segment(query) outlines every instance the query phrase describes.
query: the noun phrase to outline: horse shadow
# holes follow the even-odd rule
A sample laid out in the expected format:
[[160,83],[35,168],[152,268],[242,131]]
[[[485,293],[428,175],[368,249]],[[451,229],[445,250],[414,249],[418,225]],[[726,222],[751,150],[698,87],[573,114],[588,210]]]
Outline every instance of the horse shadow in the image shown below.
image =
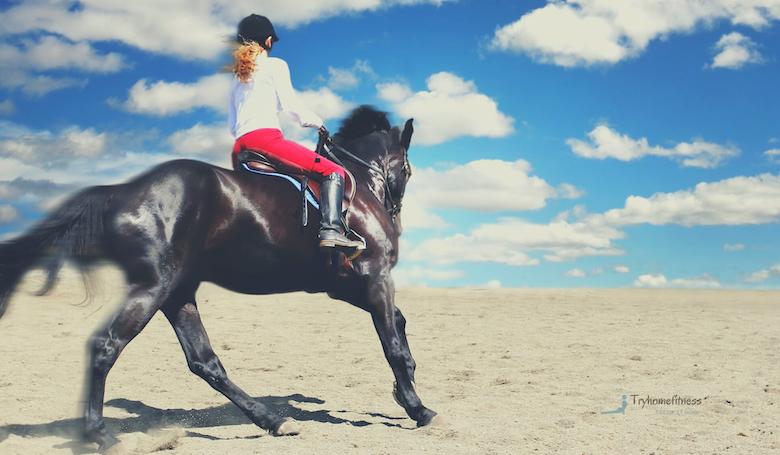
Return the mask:
[[[197,429],[236,425],[251,425],[251,421],[234,405],[230,403],[203,409],[186,410],[182,409],[161,409],[147,405],[142,402],[120,398],[107,401],[104,405],[124,410],[134,416],[118,418],[105,417],[105,423],[109,430],[116,433],[146,433],[150,431],[168,427],[175,427],[183,429],[186,437],[196,437],[214,440],[223,439],[218,437],[196,432]],[[301,422],[309,421],[332,424],[347,424],[357,427],[364,427],[378,424],[401,429],[408,429],[394,421],[404,421],[406,417],[393,417],[378,413],[363,413],[361,415],[383,419],[379,422],[370,422],[366,420],[354,420],[333,415],[341,413],[352,413],[352,411],[337,411],[322,409],[311,411],[295,406],[295,402],[321,405],[325,404],[325,400],[296,394],[285,396],[258,397],[254,399],[261,403],[278,415]],[[12,435],[28,438],[40,438],[54,436],[70,440],[54,448],[70,448],[75,455],[82,455],[94,452],[94,445],[83,442],[83,418],[74,418],[55,421],[43,424],[11,424],[0,427],[0,444]],[[268,434],[258,428],[258,434],[242,438],[253,439],[262,437]]]

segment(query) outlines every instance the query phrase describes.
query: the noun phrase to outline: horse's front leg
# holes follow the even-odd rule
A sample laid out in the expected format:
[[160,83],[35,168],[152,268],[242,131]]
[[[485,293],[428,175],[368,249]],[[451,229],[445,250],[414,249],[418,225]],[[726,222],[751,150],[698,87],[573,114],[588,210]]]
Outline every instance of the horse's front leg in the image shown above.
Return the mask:
[[381,341],[384,353],[393,372],[396,380],[395,398],[405,409],[410,417],[417,422],[418,426],[423,426],[435,423],[439,423],[440,419],[435,412],[425,407],[418,396],[414,386],[414,374],[416,366],[407,342],[405,330],[406,321],[394,303],[395,288],[392,279],[388,276],[373,283],[369,288],[369,309],[377,332]]

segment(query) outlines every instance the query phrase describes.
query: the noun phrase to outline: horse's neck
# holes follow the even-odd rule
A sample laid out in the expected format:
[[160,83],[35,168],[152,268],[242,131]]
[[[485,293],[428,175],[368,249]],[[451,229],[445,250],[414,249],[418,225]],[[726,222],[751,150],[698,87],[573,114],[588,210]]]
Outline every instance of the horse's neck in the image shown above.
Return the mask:
[[374,197],[384,204],[385,194],[385,189],[383,176],[379,175],[375,172],[368,169],[360,165],[352,166],[349,172],[352,172],[356,180],[364,185],[371,194]]

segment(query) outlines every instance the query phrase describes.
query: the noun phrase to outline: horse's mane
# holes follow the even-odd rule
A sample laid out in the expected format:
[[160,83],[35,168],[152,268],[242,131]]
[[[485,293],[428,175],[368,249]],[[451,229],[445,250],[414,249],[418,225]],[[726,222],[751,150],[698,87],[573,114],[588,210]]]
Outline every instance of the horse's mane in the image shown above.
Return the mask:
[[342,142],[346,142],[366,136],[374,132],[380,131],[389,132],[392,128],[388,119],[386,112],[380,111],[371,106],[363,105],[353,110],[350,116],[344,120],[341,127],[336,135]]

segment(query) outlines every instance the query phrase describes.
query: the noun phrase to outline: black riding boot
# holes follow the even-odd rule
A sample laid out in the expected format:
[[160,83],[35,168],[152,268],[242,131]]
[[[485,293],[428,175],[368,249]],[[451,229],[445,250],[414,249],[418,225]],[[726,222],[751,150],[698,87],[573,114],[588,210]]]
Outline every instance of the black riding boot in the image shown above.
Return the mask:
[[350,259],[355,257],[361,253],[364,248],[363,242],[350,240],[344,235],[345,225],[342,215],[342,205],[344,189],[344,179],[337,173],[333,173],[326,176],[321,183],[320,196],[320,207],[322,218],[319,234],[319,249],[324,252],[329,252],[335,249],[342,252]]

